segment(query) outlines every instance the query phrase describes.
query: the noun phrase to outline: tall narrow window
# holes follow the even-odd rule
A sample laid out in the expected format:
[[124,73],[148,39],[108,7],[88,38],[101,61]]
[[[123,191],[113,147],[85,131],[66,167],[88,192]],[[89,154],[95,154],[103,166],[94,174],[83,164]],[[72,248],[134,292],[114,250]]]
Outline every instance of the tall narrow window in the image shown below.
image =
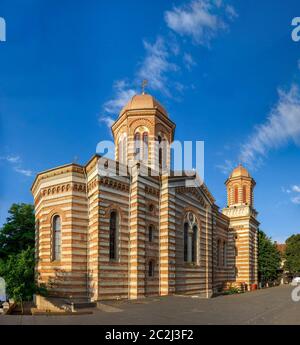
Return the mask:
[[184,247],[184,261],[187,262],[188,260],[188,230],[189,226],[188,223],[185,223],[184,226],[184,236],[183,241],[184,239],[183,243]]
[[227,244],[224,240],[223,245],[223,266],[225,267],[227,264]]
[[195,226],[193,227],[192,238],[192,254],[191,252],[192,256],[192,262],[194,262],[194,264],[197,260],[197,227]]
[[113,260],[117,258],[117,222],[118,218],[117,216],[117,212],[113,211],[112,211],[110,215],[110,228],[109,247],[109,256],[111,260]]
[[243,189],[243,203],[246,203],[247,201],[247,194],[246,187],[244,184]]
[[140,133],[137,132],[134,137],[134,144],[135,150],[134,148],[135,155],[135,159],[138,160],[140,159]]
[[238,203],[238,188],[237,185],[234,189],[234,203]]
[[145,132],[143,134],[143,160],[146,161],[148,160],[148,134],[149,133]]
[[148,231],[148,236],[149,242],[152,242],[153,240],[153,227],[154,226],[150,225]]
[[153,277],[154,275],[154,263],[151,259],[149,262],[148,269],[148,275],[149,277]]
[[55,261],[59,261],[61,258],[61,221],[60,216],[57,215],[53,217],[53,260]]
[[220,260],[221,258],[220,259],[221,254],[220,256],[221,252],[221,242],[219,239],[217,242],[217,265],[220,266]]
[[158,136],[158,137],[159,153],[158,151],[159,155],[159,167],[163,166],[162,165],[162,149],[161,144],[162,140],[161,136]]

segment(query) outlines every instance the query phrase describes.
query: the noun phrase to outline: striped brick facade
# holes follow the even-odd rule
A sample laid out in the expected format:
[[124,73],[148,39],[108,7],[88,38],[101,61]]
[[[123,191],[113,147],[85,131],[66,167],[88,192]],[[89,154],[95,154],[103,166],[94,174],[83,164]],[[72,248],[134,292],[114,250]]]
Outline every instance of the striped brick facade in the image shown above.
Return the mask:
[[[229,284],[237,284],[245,282],[249,285],[257,283],[257,214],[253,207],[253,190],[255,183],[246,170],[237,167],[226,182],[228,197],[228,205],[221,213],[205,184],[187,184],[187,180],[197,182],[197,176],[176,176],[172,173],[166,174],[157,163],[160,155],[153,142],[161,135],[169,146],[173,140],[175,126],[157,101],[144,95],[135,97],[122,111],[119,118],[112,128],[116,144],[126,135],[124,154],[131,164],[119,164],[118,157],[123,145],[116,145],[116,161],[107,160],[95,155],[86,165],[70,164],[38,174],[32,186],[36,213],[36,275],[38,283],[46,283],[52,295],[71,298],[82,297],[93,301],[111,299],[135,299],[147,296],[163,296],[173,294],[196,294],[208,298]],[[136,161],[133,156],[135,131],[147,131],[149,143],[149,152],[146,160]],[[53,220],[56,215],[61,219],[60,237],[56,237]],[[55,243],[60,240],[60,258],[55,257]],[[169,167],[170,156],[169,149],[164,159]],[[115,170],[123,173],[112,174]]]

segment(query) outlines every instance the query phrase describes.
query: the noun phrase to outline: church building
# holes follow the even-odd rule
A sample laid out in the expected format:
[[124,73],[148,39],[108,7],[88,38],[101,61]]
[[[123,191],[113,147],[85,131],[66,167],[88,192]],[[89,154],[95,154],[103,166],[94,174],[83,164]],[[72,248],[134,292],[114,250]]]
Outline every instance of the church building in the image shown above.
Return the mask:
[[[174,139],[175,125],[162,105],[151,95],[143,93],[135,96],[124,106],[112,128],[115,145],[115,160],[104,159],[99,155],[95,155],[84,165],[73,163],[61,166],[39,173],[34,180],[32,191],[34,199],[36,223],[36,277],[38,284],[46,284],[51,295],[66,298],[85,298],[91,301],[114,299],[135,299],[150,296],[162,296],[176,294],[191,294],[208,298],[228,287],[246,284],[249,290],[257,281],[257,232],[258,228],[257,213],[254,207],[254,193],[255,181],[241,164],[232,171],[225,183],[227,191],[227,206],[220,210],[205,183],[186,183],[198,179],[197,175],[176,174],[170,168],[170,146]],[[106,173],[112,166],[116,167],[116,174]]]

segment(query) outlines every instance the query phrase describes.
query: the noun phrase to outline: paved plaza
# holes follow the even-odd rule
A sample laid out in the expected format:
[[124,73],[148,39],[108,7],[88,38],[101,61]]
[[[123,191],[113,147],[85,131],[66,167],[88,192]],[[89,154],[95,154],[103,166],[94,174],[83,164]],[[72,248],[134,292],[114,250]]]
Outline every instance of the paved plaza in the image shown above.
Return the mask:
[[92,314],[82,315],[76,315],[42,316],[14,315],[0,316],[0,324],[37,325],[59,324],[68,325],[81,324],[86,325],[90,324],[97,325],[123,325],[121,324],[134,325],[142,324],[151,325],[157,324],[166,325],[177,325],[184,324],[189,325],[202,324],[206,325],[221,324],[233,324],[254,325],[271,324],[275,325],[280,324],[296,324],[300,325],[300,302],[294,302],[291,298],[292,286],[285,285],[256,291],[238,295],[222,296],[210,299],[202,299],[195,297],[177,296],[150,298],[146,298],[142,300],[132,301],[107,302],[103,303],[96,309],[91,309]]

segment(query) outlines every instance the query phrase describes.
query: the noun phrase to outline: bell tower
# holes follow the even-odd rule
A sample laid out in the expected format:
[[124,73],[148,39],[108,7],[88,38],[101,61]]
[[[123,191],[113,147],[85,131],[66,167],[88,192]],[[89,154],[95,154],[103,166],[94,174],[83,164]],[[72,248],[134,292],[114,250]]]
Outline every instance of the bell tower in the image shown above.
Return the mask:
[[112,126],[112,131],[115,143],[115,160],[132,167],[137,161],[155,170],[159,170],[162,168],[168,168],[170,164],[170,146],[174,138],[175,124],[170,120],[166,111],[162,105],[152,96],[143,90],[142,94],[134,95],[124,107],[121,111],[117,120]]
[[230,229],[230,242],[233,255],[232,254],[235,273],[234,280],[237,283],[246,283],[249,290],[253,284],[257,284],[258,279],[257,274],[257,257],[258,253],[257,246],[257,234],[259,223],[257,220],[257,213],[254,207],[254,188],[256,183],[247,170],[247,169],[240,165],[234,169],[225,183],[227,190],[227,206],[222,212],[229,218],[230,222],[229,231]]
[[248,171],[241,165],[234,169],[232,173],[225,183],[227,188],[227,201],[228,207],[237,206],[246,206],[253,207],[254,200],[253,197],[253,192],[255,185],[254,179],[250,176]]

